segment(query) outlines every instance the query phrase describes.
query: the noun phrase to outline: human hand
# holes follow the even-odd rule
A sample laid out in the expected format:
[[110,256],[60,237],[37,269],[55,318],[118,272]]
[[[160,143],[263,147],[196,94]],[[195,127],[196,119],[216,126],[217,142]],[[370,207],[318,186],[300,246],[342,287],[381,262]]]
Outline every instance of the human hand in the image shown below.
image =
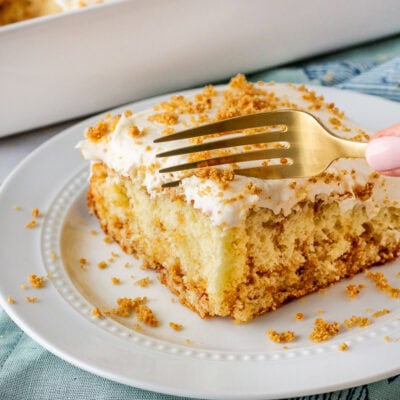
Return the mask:
[[379,131],[371,140],[367,147],[366,154],[366,158],[369,165],[375,170],[384,175],[393,176],[400,176],[400,123]]

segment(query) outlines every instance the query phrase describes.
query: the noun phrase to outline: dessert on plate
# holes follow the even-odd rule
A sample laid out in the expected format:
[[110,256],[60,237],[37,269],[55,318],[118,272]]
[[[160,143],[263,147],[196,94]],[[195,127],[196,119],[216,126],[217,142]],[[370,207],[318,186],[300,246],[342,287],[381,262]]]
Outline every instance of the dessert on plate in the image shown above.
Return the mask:
[[[154,144],[153,139],[194,126],[245,114],[281,109],[297,109],[309,111],[339,136],[358,141],[367,141],[369,135],[334,105],[302,85],[248,82],[243,75],[237,75],[224,87],[207,86],[193,95],[176,95],[152,108],[135,114],[128,110],[120,115],[107,115],[85,132],[86,137],[78,145],[85,159],[91,160],[91,175],[88,196],[89,209],[97,216],[104,231],[118,242],[125,251],[141,258],[145,267],[156,270],[161,281],[185,304],[202,316],[229,316],[239,322],[249,321],[256,316],[277,308],[286,302],[317,290],[375,265],[382,264],[397,257],[400,249],[400,186],[394,178],[381,176],[370,169],[364,159],[338,159],[320,176],[307,178],[264,180],[240,176],[234,173],[234,166],[207,167],[189,171],[159,174],[160,168],[232,152],[251,150],[252,146],[239,149],[214,150],[206,153],[156,159],[156,154],[174,148],[215,139],[217,135],[180,141]],[[181,178],[181,184],[174,188],[163,188],[161,184]],[[258,129],[244,131],[251,136]],[[288,160],[274,160],[282,164]]]
[[38,17],[62,12],[95,4],[101,3],[108,0],[0,0],[0,25],[4,25]]

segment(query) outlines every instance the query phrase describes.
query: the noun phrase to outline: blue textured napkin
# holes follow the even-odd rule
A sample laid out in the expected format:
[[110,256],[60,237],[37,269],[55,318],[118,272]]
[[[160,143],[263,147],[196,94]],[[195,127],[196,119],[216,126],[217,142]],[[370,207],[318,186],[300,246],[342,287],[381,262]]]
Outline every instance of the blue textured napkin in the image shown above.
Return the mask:
[[[45,350],[22,332],[9,318],[4,311],[0,311],[0,400],[113,400],[150,399],[154,400],[177,399],[177,397],[146,391],[112,382],[79,369],[63,361]],[[400,102],[400,36],[377,43],[363,46],[321,58],[276,69],[268,70],[248,76],[250,80],[273,80],[279,82],[310,83],[353,90],[385,97]],[[400,399],[400,375],[371,384],[327,394],[302,397],[296,400],[393,400]]]

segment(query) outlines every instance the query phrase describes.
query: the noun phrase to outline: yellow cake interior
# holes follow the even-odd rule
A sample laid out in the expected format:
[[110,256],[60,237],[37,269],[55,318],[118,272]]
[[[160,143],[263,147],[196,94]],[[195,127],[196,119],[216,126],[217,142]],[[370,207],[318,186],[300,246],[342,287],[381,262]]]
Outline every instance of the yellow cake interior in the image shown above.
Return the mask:
[[123,178],[102,164],[97,162],[93,166],[88,201],[89,207],[97,216],[105,232],[116,240],[127,253],[133,253],[143,260],[145,267],[157,270],[161,281],[177,295],[182,303],[194,310],[201,316],[230,316],[240,322],[247,321],[256,316],[275,309],[287,301],[317,290],[374,265],[381,264],[396,257],[399,251],[400,208],[383,207],[374,219],[369,219],[363,207],[356,207],[342,215],[335,199],[318,200],[314,203],[306,202],[288,216],[274,214],[269,210],[261,209],[250,212],[243,224],[227,230],[209,223],[207,216],[169,192],[152,199],[138,183],[127,178]]

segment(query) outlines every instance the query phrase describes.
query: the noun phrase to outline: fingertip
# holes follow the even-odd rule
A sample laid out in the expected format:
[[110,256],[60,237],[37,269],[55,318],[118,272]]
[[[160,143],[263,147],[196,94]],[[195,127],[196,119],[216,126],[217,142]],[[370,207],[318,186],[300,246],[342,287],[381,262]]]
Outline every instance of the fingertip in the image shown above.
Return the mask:
[[400,123],[398,123],[391,126],[381,130],[375,135],[370,139],[373,140],[381,137],[392,136],[396,136],[400,137]]

